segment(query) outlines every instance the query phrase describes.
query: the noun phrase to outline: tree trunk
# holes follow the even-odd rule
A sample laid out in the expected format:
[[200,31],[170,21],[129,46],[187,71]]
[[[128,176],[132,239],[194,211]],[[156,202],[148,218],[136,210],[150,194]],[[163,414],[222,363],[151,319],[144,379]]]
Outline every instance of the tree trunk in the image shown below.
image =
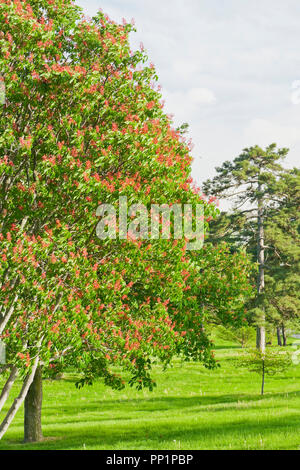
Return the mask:
[[277,334],[277,336],[278,346],[282,346],[281,336],[280,327],[278,327],[276,328]]
[[[257,325],[256,338],[256,346],[261,352],[265,352],[265,347],[266,343],[265,336],[265,327],[262,325],[258,326]],[[264,321],[264,317],[260,320],[263,322]]]
[[282,329],[283,345],[284,346],[288,345],[287,344],[286,334],[284,325],[283,323],[281,329]]
[[257,326],[256,329],[256,345],[257,349],[260,349],[261,340],[260,338],[261,334],[261,330],[259,326]]
[[42,368],[43,367],[39,366],[36,371],[33,381],[28,391],[27,395],[25,399],[24,408],[24,442],[38,442],[43,439],[41,422],[42,400],[43,395],[42,388]]
[[4,435],[9,427],[19,409],[23,403],[26,397],[27,393],[34,378],[36,370],[38,366],[39,362],[39,357],[37,356],[35,360],[31,371],[26,377],[24,381],[18,396],[16,397],[11,406],[5,417],[0,425],[0,441]]
[[[257,255],[259,267],[259,271],[257,283],[257,287],[258,299],[263,292],[265,286],[264,275],[264,263],[265,259],[264,246],[264,213],[263,200],[259,195],[258,206],[258,228],[257,251]],[[265,351],[265,328],[264,324],[265,320],[264,314],[257,328],[257,333],[256,344],[258,349],[260,349],[262,353]],[[259,193],[262,188],[259,184],[258,189]]]
[[261,395],[264,395],[264,390],[265,374],[265,363],[263,358],[262,363],[262,380]]
[[0,397],[0,411],[1,411],[8,398],[12,387],[17,378],[18,374],[18,371],[16,367],[14,366],[13,366],[10,374],[8,379],[3,388]]
[[8,311],[4,311],[1,316],[0,327],[0,334],[2,334],[13,313],[15,308],[15,305],[18,299],[18,295],[16,295],[13,301],[11,306],[6,310]]

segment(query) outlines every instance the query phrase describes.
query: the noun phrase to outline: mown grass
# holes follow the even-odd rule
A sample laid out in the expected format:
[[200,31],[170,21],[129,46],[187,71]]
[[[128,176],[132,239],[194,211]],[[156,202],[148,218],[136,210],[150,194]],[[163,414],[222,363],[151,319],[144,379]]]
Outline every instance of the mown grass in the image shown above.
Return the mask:
[[27,449],[71,450],[80,449],[133,450],[144,449],[158,450],[235,449],[268,449],[300,450],[300,366],[293,366],[285,374],[267,378],[265,396],[260,396],[260,377],[243,369],[237,369],[234,360],[240,349],[227,343],[219,343],[216,349],[216,354],[221,366],[218,370],[208,371],[197,363],[182,364],[178,361],[165,373],[159,367],[154,371],[158,386],[153,392],[145,391],[139,392],[130,388],[117,392],[107,389],[99,380],[94,386],[77,390],[74,385],[76,378],[69,373],[63,380],[44,381],[43,429],[45,440],[41,443],[33,445],[23,444],[23,410],[20,410],[8,432],[0,443],[0,450]]

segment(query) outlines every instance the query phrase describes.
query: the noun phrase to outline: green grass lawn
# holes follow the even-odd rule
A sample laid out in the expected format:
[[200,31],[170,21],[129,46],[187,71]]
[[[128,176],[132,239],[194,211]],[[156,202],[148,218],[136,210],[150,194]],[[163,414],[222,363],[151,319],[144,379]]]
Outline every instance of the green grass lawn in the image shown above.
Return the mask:
[[22,444],[23,434],[23,410],[20,410],[11,427],[0,444],[0,450],[17,449],[39,449],[62,450],[84,449],[129,450],[148,449],[155,450],[238,449],[266,449],[300,450],[300,366],[293,366],[287,373],[266,379],[265,397],[260,396],[260,377],[245,370],[237,370],[233,360],[240,349],[222,342],[217,346],[216,353],[221,365],[220,369],[213,371],[206,370],[198,363],[183,364],[177,362],[166,372],[162,372],[160,368],[154,370],[158,385],[154,392],[138,391],[128,388],[120,392],[115,392],[107,388],[99,381],[92,387],[88,387],[78,390],[74,387],[75,378],[70,373],[64,380],[44,381],[43,429],[45,441],[36,445],[26,445]]

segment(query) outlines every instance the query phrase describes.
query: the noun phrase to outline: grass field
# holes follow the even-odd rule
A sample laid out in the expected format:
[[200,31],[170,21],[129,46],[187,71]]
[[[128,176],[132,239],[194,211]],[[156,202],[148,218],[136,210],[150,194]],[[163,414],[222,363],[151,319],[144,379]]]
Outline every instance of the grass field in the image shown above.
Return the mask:
[[77,390],[74,385],[75,379],[70,373],[63,380],[44,381],[43,429],[45,440],[37,445],[26,445],[22,444],[23,434],[23,409],[16,417],[13,424],[0,444],[0,450],[19,449],[37,449],[64,450],[83,449],[129,450],[148,449],[154,450],[239,449],[269,449],[300,450],[300,365],[294,366],[284,374],[266,379],[265,396],[260,396],[260,377],[245,370],[238,370],[234,364],[234,358],[239,351],[239,347],[226,343],[219,343],[216,349],[216,356],[220,360],[221,368],[214,371],[208,371],[199,364],[182,364],[178,362],[165,373],[158,368],[154,371],[158,386],[153,392],[144,391],[140,392],[128,388],[118,393],[104,387],[100,381],[93,386]]

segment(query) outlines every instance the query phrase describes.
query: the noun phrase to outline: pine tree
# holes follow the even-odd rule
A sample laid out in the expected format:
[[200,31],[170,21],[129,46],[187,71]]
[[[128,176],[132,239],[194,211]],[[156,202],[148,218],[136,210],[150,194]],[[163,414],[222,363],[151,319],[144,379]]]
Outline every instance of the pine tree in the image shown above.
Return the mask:
[[277,149],[276,144],[272,144],[264,150],[258,146],[247,148],[232,162],[226,161],[221,167],[216,168],[217,174],[215,178],[204,183],[203,188],[206,193],[217,198],[230,200],[233,204],[233,210],[230,214],[223,213],[212,227],[211,238],[215,240],[225,239],[231,243],[232,249],[236,250],[239,246],[246,246],[248,251],[253,254],[258,264],[258,274],[256,282],[257,288],[257,294],[255,298],[255,309],[257,316],[257,346],[263,353],[265,349],[265,326],[266,314],[264,306],[266,259],[266,225],[270,216],[278,211],[278,207],[284,204],[284,196],[282,192],[285,186],[282,179],[285,171],[280,162],[289,153],[287,148]]
[[300,198],[300,171],[295,168],[282,175],[277,185],[277,198],[273,205],[273,213],[266,225],[266,241],[268,256],[266,261],[267,267],[265,298],[265,303],[268,321],[274,324],[277,330],[278,344],[286,346],[286,324],[292,324],[300,315],[300,220],[299,216]]

